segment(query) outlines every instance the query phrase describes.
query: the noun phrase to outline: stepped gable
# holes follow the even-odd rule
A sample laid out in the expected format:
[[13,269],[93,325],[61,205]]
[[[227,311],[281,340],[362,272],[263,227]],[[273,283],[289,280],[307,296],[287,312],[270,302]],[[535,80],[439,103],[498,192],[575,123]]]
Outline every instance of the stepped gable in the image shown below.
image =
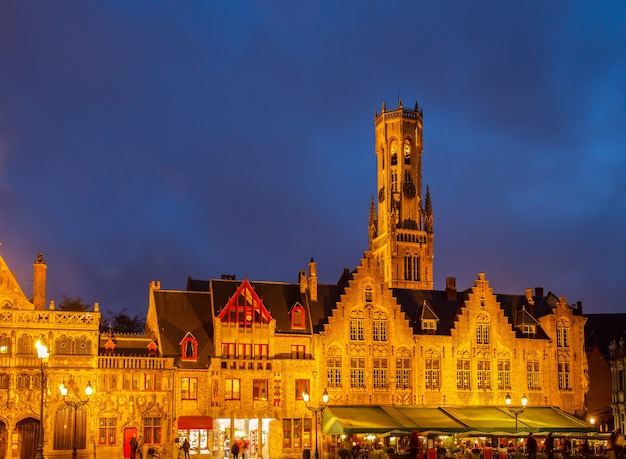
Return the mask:
[[[153,292],[155,309],[159,326],[160,343],[163,356],[175,358],[175,363],[181,368],[206,368],[209,364],[210,358],[214,353],[213,330],[213,318],[211,304],[212,297],[209,293],[178,291],[165,291],[157,290]],[[198,357],[196,361],[182,360],[181,342],[190,332],[198,343]]]

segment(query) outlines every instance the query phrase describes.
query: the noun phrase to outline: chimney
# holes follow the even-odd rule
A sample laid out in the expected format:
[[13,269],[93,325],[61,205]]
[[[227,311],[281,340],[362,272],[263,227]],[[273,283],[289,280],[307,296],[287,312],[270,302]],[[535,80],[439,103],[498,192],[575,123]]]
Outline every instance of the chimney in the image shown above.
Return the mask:
[[304,294],[306,291],[307,286],[306,275],[306,271],[304,270],[300,270],[299,275],[299,279],[298,281],[300,290],[300,294]]
[[446,297],[448,301],[456,300],[456,278],[454,277],[447,277],[446,280]]
[[32,301],[36,310],[45,310],[46,300],[46,275],[47,267],[41,252],[39,252],[34,263],[33,297]]
[[309,277],[308,281],[309,295],[311,301],[316,303],[318,298],[317,291],[317,280],[316,265],[316,261],[315,263],[312,257],[309,264]]
[[534,300],[532,294],[532,290],[531,288],[527,288],[526,290],[525,288],[525,298],[529,305],[533,305],[534,304]]

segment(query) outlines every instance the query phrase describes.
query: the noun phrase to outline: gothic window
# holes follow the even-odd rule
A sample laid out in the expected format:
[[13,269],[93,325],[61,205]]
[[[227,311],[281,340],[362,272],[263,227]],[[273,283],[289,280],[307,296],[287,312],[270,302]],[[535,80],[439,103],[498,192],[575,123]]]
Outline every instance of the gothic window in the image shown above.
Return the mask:
[[501,359],[497,361],[498,369],[498,389],[502,390],[505,389],[510,389],[511,387],[510,383],[511,379],[511,363],[509,359]]
[[489,320],[487,315],[483,313],[479,313],[481,314],[477,317],[476,332],[476,344],[489,344],[490,340],[489,335]]
[[410,165],[411,163],[411,148],[410,144],[408,140],[405,140],[404,145],[404,164],[406,165]]
[[565,357],[559,356],[558,367],[558,377],[559,389],[563,390],[567,390],[571,389],[570,380],[570,363]]
[[0,354],[10,354],[11,352],[11,341],[10,336],[4,333],[0,336]]
[[91,355],[91,342],[87,337],[83,336],[82,336],[75,340],[75,354],[80,355]]
[[540,381],[540,366],[538,356],[534,355],[529,355],[526,363],[527,367],[527,374],[528,390],[538,390],[541,388]]
[[19,389],[29,389],[30,387],[30,376],[27,374],[21,373],[23,374],[18,374],[16,380],[16,388]]
[[0,373],[0,389],[8,389],[9,387],[10,382],[10,378],[9,374],[5,373]]
[[24,334],[18,337],[17,344],[17,354],[36,354],[36,350],[35,343],[32,337],[28,335]]
[[62,335],[57,339],[55,341],[55,354],[64,355],[72,355],[72,346],[73,340],[70,336]]
[[427,390],[435,390],[440,388],[440,360],[438,352],[428,351],[426,355],[425,362],[425,386]]
[[397,165],[397,143],[394,141],[391,146],[391,165],[393,166]]
[[404,257],[404,279],[408,281],[419,281],[420,277],[419,273],[420,269],[419,262],[419,258],[417,254],[412,255],[407,251]]
[[338,346],[334,346],[329,349],[327,355],[327,386],[333,388],[341,388],[342,384],[342,359],[341,350]]
[[569,334],[570,330],[569,323],[566,319],[561,319],[557,321],[557,347],[565,348],[570,346],[569,339]]
[[399,191],[398,182],[398,175],[396,171],[392,171],[391,176],[391,191],[393,192],[397,192]]
[[491,361],[484,359],[477,362],[477,385],[479,389],[491,389],[491,370],[490,365]]
[[383,342],[387,341],[387,327],[388,321],[385,313],[379,311],[375,311],[373,318],[373,340],[379,342]]

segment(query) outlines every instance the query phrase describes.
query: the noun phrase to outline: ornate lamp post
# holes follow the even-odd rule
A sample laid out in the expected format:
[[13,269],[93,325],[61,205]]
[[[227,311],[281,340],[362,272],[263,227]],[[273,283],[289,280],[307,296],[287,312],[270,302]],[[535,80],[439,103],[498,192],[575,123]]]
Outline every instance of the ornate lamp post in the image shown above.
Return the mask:
[[[75,459],[77,458],[77,446],[76,442],[77,428],[77,413],[79,408],[88,403],[90,398],[94,391],[90,380],[85,388],[85,394],[88,398],[84,400],[75,400],[67,399],[68,394],[69,390],[64,381],[59,387],[60,391],[64,399],[64,403],[73,409],[73,427],[72,446],[73,450],[72,454],[72,458]],[[72,393],[69,397],[71,398],[73,395]]]
[[528,401],[526,395],[524,394],[521,400],[521,404],[522,404],[521,408],[515,408],[511,407],[511,396],[507,393],[505,401],[508,409],[515,417],[515,433],[519,432],[518,431],[518,417],[525,409]]
[[40,360],[40,413],[39,436],[37,451],[34,459],[44,459],[43,452],[43,441],[44,431],[43,427],[44,411],[44,401],[45,379],[44,365],[47,361],[49,357],[49,352],[47,347],[38,339],[35,345],[37,350],[38,357]]
[[327,404],[329,399],[329,395],[326,388],[322,396],[322,401],[319,406],[316,408],[309,406],[308,401],[309,403],[310,396],[306,390],[302,394],[306,407],[314,414],[315,430],[315,458],[318,459],[319,457],[318,442],[318,433],[317,429],[318,421],[318,416],[320,416]]

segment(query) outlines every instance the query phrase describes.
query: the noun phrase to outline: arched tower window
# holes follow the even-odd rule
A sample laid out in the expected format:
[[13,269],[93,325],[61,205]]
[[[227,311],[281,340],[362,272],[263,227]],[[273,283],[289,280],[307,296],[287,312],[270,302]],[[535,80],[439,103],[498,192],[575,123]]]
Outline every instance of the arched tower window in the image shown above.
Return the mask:
[[392,145],[391,146],[391,166],[393,166],[397,165],[397,159],[398,153],[397,151],[398,149],[396,141],[393,141]]
[[410,140],[405,140],[404,145],[404,164],[406,165],[410,165],[411,163],[411,147],[409,141]]

